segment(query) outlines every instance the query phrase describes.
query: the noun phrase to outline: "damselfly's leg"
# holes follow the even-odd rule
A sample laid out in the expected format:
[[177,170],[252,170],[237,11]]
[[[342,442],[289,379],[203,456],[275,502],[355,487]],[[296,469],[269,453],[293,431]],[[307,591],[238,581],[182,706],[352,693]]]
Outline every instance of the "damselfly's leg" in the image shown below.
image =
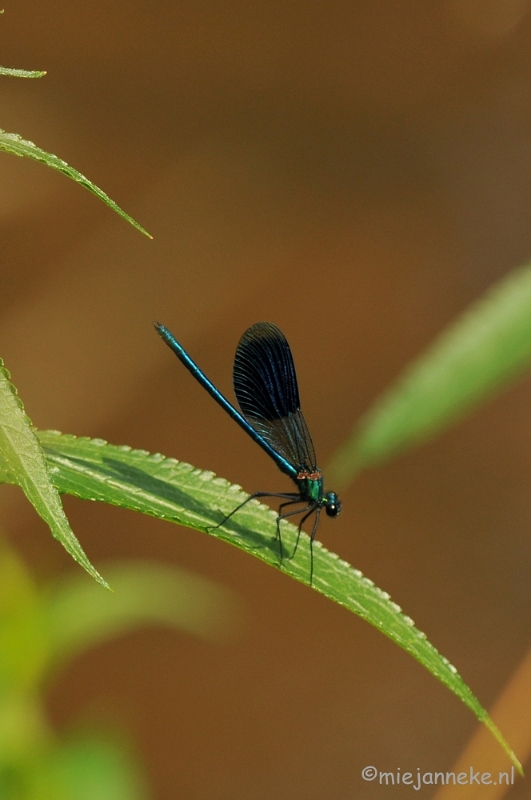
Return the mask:
[[283,499],[288,499],[292,500],[299,496],[292,493],[277,493],[255,492],[223,518],[216,526],[209,526],[206,530],[215,530],[225,524],[232,516],[249,502],[253,499],[271,497],[277,497]]
[[[312,514],[315,509],[315,504],[312,504],[300,509],[295,510],[279,516],[277,519],[277,526],[280,536],[280,521],[292,516],[299,514],[304,514],[304,515],[298,527],[298,532],[294,550],[288,560],[290,560],[294,557],[297,550],[300,538],[302,525],[307,518]],[[281,505],[287,505],[286,503]]]
[[[280,522],[285,518],[305,512],[309,507],[299,509],[283,514],[282,509],[288,506],[302,502],[299,495],[292,495],[293,499],[280,504],[278,509],[277,524],[277,537],[279,541],[280,558],[280,562],[279,566],[281,566],[284,557],[282,539],[280,528]],[[290,558],[291,559],[293,557],[294,553]],[[300,530],[299,535],[300,537]]]
[[314,564],[313,549],[313,544],[318,526],[320,514],[322,509],[319,505],[316,510],[316,515],[312,531],[310,538],[310,563],[311,561],[310,570],[310,586],[312,586],[313,578],[313,568]]
[[286,514],[283,518],[299,513],[305,513],[298,526],[298,534],[294,550],[289,560],[290,560],[295,556],[298,546],[300,538],[302,527],[305,521],[314,513],[316,514],[315,519],[310,537],[310,586],[312,585],[313,577],[313,544],[318,526],[321,507],[316,504],[312,504],[312,505],[300,510]]

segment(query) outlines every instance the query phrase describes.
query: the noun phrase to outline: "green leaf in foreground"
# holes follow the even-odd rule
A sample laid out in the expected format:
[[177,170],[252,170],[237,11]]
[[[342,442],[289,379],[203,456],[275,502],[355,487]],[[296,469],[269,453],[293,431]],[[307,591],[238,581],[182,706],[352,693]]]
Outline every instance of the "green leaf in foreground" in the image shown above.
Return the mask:
[[17,134],[9,133],[0,129],[0,150],[22,157],[27,157],[43,163],[69,177],[94,194],[107,205],[123,218],[148,237],[152,238],[150,234],[138,223],[115,203],[107,194],[79,172],[58,157],[43,150],[30,141],[24,139]]
[[426,351],[404,371],[395,384],[383,394],[363,417],[346,444],[340,448],[327,469],[328,480],[338,486],[346,484],[359,470],[387,459],[428,439],[466,413],[478,403],[497,392],[510,380],[521,374],[531,364],[531,264],[515,270],[495,285],[442,333]]
[[0,76],[18,77],[25,78],[38,78],[42,77],[46,75],[46,71],[31,71],[13,68],[0,67]]
[[58,539],[74,559],[105,587],[109,588],[107,584],[90,563],[81,546],[70,527],[63,510],[59,494],[50,479],[44,455],[38,439],[30,421],[24,411],[22,403],[10,381],[10,377],[0,358],[0,456],[10,475],[10,482],[20,486],[38,513],[49,526],[54,537]]
[[[278,565],[278,546],[275,541],[276,513],[257,501],[251,502],[221,528],[210,528],[246,497],[241,488],[213,475],[164,456],[110,445],[101,440],[92,440],[49,432],[39,432],[39,437],[46,454],[52,479],[59,491],[132,509],[205,532],[240,548],[271,565]],[[428,641],[426,637],[389,597],[360,572],[315,541],[314,554],[314,589],[365,619],[409,653],[454,693],[491,731],[521,773],[521,765],[495,724],[454,668]],[[303,535],[296,559],[284,562],[282,570],[300,582],[307,583],[309,575],[308,537]],[[288,549],[295,544],[297,528],[283,521],[283,539]],[[14,481],[8,467],[0,464],[0,481]]]

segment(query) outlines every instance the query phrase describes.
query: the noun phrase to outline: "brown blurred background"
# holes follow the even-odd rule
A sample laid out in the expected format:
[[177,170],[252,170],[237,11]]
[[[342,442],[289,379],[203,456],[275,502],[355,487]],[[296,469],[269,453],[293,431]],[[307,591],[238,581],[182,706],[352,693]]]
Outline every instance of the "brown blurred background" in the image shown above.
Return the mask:
[[[527,0],[469,0],[381,2],[123,1],[8,1],[1,21],[2,65],[49,71],[41,81],[1,79],[1,125],[67,160],[102,187],[156,237],[150,243],[81,188],[40,165],[2,155],[0,162],[1,287],[0,351],[36,425],[159,451],[216,472],[252,491],[286,486],[274,465],[207,396],[156,337],[151,324],[156,318],[170,327],[220,389],[231,395],[232,358],[239,336],[253,321],[272,320],[285,331],[295,355],[305,413],[323,466],[362,412],[432,338],[492,282],[531,255],[531,3]],[[49,710],[61,731],[81,718],[117,720],[139,745],[156,800],[366,799],[411,796],[411,789],[365,784],[359,774],[364,765],[403,770],[448,770],[475,728],[474,716],[415,661],[362,621],[279,572],[212,538],[128,512],[67,498],[64,504],[75,531],[98,569],[111,557],[147,557],[184,565],[237,590],[248,610],[249,626],[236,640],[218,646],[163,630],[148,630],[108,643],[76,662],[50,687]],[[493,702],[528,649],[531,630],[531,379],[526,379],[431,444],[363,476],[343,497],[344,511],[337,523],[325,519],[318,537],[388,591],[461,673],[486,707]],[[76,568],[15,489],[1,489],[1,520],[12,540],[42,578]],[[528,796],[522,782],[509,793],[511,800]]]

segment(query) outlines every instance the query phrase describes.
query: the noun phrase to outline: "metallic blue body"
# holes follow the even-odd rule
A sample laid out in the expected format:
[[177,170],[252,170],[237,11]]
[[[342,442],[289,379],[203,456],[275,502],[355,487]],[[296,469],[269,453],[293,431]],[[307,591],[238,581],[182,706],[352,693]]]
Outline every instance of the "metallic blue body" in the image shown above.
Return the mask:
[[[213,398],[241,427],[275,462],[281,471],[287,475],[299,485],[298,477],[298,470],[265,441],[243,416],[224,396],[205,375],[172,334],[163,324],[156,323],[155,328],[166,343],[174,352],[182,363],[192,374],[195,378]],[[311,499],[305,495],[302,499]]]

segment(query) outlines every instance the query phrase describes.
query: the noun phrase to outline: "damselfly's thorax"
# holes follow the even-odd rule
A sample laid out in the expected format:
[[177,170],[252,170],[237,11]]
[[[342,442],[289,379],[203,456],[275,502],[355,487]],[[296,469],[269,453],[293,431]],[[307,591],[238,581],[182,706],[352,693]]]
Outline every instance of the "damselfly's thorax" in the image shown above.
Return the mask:
[[302,501],[314,502],[320,504],[324,494],[324,485],[322,473],[317,470],[312,472],[301,470],[296,476],[295,481],[301,497]]
[[295,479],[302,501],[314,502],[317,508],[325,508],[327,515],[331,517],[336,517],[341,511],[341,503],[338,496],[335,492],[325,492],[323,476],[319,470],[310,471],[300,470]]

